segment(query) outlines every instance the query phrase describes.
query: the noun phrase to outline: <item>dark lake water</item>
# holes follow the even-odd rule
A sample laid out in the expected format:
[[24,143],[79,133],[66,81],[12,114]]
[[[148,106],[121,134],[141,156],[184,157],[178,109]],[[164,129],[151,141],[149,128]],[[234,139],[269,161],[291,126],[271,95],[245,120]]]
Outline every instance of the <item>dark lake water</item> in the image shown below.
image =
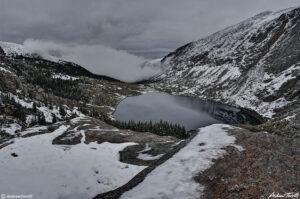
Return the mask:
[[125,98],[118,106],[114,114],[115,118],[121,121],[127,121],[132,120],[137,122],[140,121],[147,121],[158,122],[161,120],[182,125],[188,130],[194,129],[217,123],[234,124],[259,124],[260,121],[256,115],[249,111],[217,103],[201,101],[195,98],[179,96],[175,96],[159,93],[148,93],[143,95]]

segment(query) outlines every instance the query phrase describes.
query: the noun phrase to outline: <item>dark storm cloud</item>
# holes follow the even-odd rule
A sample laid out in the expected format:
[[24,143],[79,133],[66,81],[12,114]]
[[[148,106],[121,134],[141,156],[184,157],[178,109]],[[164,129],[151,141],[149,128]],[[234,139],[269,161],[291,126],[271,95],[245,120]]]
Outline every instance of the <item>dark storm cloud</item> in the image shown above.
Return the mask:
[[0,40],[15,42],[21,43],[28,38],[56,41],[66,43],[75,43],[83,45],[96,44],[107,46],[143,56],[161,56],[173,49],[185,43],[195,40],[266,10],[277,10],[293,6],[300,5],[299,0],[208,0],[103,0],[0,0]]

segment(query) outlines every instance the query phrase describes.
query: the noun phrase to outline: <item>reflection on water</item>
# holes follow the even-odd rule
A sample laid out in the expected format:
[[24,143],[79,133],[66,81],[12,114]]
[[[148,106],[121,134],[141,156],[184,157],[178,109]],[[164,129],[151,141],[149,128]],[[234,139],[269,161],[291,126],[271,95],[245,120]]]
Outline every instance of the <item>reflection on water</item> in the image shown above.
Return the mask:
[[129,97],[123,100],[118,106],[114,114],[115,118],[122,121],[126,121],[133,120],[137,122],[140,121],[150,121],[157,122],[162,120],[183,125],[187,130],[194,129],[205,126],[218,123],[237,124],[235,123],[252,124],[260,124],[259,120],[252,116],[244,110],[229,106],[211,102],[204,102],[190,97],[174,96],[166,94],[156,93],[150,93],[133,97]]

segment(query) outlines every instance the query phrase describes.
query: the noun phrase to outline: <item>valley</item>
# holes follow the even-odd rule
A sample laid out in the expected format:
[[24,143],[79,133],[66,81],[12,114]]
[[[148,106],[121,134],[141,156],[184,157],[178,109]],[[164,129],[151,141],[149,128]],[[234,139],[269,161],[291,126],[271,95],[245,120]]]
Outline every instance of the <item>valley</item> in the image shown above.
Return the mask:
[[275,191],[282,193],[290,192],[298,193],[300,189],[300,50],[300,8],[293,8],[275,12],[265,12],[207,37],[183,46],[165,56],[159,63],[162,68],[162,73],[145,81],[134,83],[128,83],[109,77],[92,73],[82,66],[53,57],[44,58],[40,55],[30,52],[21,45],[0,41],[0,193],[11,194],[32,194],[33,198],[54,199],[80,199],[97,198],[101,199],[128,198],[146,199],[155,198],[179,199],[212,198],[266,198]]

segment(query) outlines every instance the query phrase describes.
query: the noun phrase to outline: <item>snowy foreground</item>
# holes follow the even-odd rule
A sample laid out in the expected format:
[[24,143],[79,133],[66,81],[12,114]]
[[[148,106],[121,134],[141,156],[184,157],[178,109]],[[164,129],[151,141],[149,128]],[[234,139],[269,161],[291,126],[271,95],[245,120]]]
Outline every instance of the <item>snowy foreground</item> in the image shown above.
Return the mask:
[[190,143],[171,158],[161,165],[148,175],[144,181],[130,191],[124,193],[121,197],[121,199],[192,199],[198,199],[204,189],[200,184],[196,183],[193,179],[200,172],[202,172],[207,169],[213,164],[212,160],[216,158],[220,157],[227,152],[221,148],[228,146],[233,146],[242,151],[242,147],[234,144],[235,140],[235,137],[227,135],[223,127],[232,128],[231,126],[217,124],[202,128],[201,128],[198,134]]
[[[100,193],[109,191],[123,185],[133,177],[146,167],[125,164],[119,161],[119,151],[123,150],[126,146],[133,145],[134,143],[113,144],[109,143],[96,144],[96,143],[85,144],[83,136],[81,144],[70,146],[60,145],[52,145],[52,140],[66,131],[68,126],[63,125],[51,134],[46,134],[25,138],[19,138],[15,139],[15,143],[0,150],[0,193],[10,195],[16,195],[20,194],[33,195],[33,198],[50,199],[64,198],[73,199],[91,198]],[[17,157],[13,157],[12,154],[17,154]]]
[[[129,165],[119,161],[119,151],[123,150],[126,146],[134,145],[136,143],[128,143],[114,144],[106,142],[99,144],[93,143],[85,144],[85,135],[84,130],[79,131],[83,136],[80,144],[74,145],[52,145],[52,140],[63,133],[68,130],[69,126],[63,125],[52,133],[23,138],[15,138],[14,143],[0,150],[0,193],[10,195],[24,194],[25,195],[33,195],[33,198],[54,199],[62,198],[65,199],[83,199],[92,198],[98,194],[112,190],[125,184],[146,167],[142,166]],[[123,194],[121,198],[140,199],[163,198],[167,199],[180,198],[191,199],[199,197],[203,191],[203,187],[192,179],[199,173],[210,167],[214,158],[220,157],[226,152],[222,148],[230,145],[242,149],[234,144],[236,138],[228,135],[223,128],[232,128],[228,125],[212,125],[201,129],[199,133],[182,149],[170,159],[158,167],[146,177],[144,181],[131,190]],[[76,118],[71,121],[76,122]]]

